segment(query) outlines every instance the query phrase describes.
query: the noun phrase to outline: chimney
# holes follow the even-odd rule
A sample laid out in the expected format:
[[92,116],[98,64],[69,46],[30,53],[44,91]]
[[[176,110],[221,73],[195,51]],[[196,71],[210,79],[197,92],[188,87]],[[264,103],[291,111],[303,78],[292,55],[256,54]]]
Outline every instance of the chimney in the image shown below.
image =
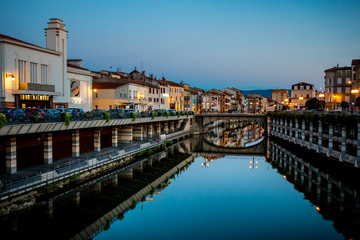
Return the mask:
[[65,30],[65,25],[64,25],[62,20],[55,18],[51,18],[49,22],[48,23],[48,28],[45,28],[46,32],[46,47],[49,49],[64,53],[66,53],[67,45],[67,35],[68,31]]

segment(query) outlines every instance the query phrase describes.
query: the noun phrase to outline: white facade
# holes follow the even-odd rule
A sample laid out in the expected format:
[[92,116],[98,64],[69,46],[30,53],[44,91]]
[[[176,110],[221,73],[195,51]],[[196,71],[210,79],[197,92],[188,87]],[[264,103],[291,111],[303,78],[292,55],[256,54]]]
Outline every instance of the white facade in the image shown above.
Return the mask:
[[[67,32],[62,21],[58,19],[50,19],[46,32],[47,44],[46,48],[38,46],[7,36],[0,34],[0,69],[2,81],[0,88],[0,106],[27,108],[28,107],[50,108],[59,107],[68,107],[73,105],[70,99],[70,79],[78,79],[82,82],[89,82],[77,73],[71,72],[68,76],[67,67]],[[91,104],[91,97],[84,95],[83,103]],[[84,106],[83,108],[89,109]]]
[[69,108],[81,108],[85,111],[91,111],[92,101],[92,76],[91,72],[86,70],[72,67],[67,67],[67,78],[70,85],[70,99]]

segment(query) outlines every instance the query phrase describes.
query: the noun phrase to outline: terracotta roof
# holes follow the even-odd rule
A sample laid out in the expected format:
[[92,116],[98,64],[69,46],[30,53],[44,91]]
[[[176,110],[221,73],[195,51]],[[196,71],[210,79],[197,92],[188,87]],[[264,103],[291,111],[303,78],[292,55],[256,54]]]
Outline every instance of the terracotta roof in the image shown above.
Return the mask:
[[91,70],[84,68],[71,64],[67,63],[67,66],[70,67],[84,70],[89,71]]
[[327,69],[323,72],[332,72],[336,71],[336,67],[331,68]]
[[177,83],[170,81],[169,81],[164,78],[161,80],[154,80],[160,83],[169,85],[179,87],[183,87],[183,86]]
[[197,91],[200,92],[205,92],[205,90],[199,88],[193,87],[189,88]]
[[134,83],[137,84],[142,85],[153,88],[159,88],[159,87],[149,83],[139,80],[135,80],[131,79],[130,82],[130,83]]
[[360,65],[360,59],[353,59],[352,61],[352,65]]
[[214,89],[211,89],[206,92],[207,93],[214,93],[218,95],[223,95],[221,96],[226,95],[224,93],[218,90]]
[[123,82],[93,82],[92,85],[93,89],[116,89],[116,88],[127,84],[129,83]]
[[285,89],[275,89],[274,88],[273,93],[277,93],[284,92],[282,93],[287,93],[289,92]]

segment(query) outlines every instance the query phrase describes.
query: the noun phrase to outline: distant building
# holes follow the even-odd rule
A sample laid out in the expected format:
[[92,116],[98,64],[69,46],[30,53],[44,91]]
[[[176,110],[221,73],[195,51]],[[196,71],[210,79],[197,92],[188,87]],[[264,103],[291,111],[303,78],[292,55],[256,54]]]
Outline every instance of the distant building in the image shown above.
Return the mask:
[[337,66],[332,68],[324,70],[325,74],[324,78],[325,80],[325,110],[341,110],[341,102],[344,101],[348,102],[350,105],[351,97],[351,87],[352,83],[351,78],[351,67],[341,67]]
[[305,104],[307,100],[311,99],[316,97],[316,91],[314,85],[308,83],[302,82],[292,85],[291,94],[291,103],[295,110],[296,109],[300,109],[305,107]]
[[272,100],[278,103],[286,102],[285,101],[285,99],[289,99],[289,94],[288,90],[284,89],[274,89],[272,93]]
[[351,97],[351,106],[352,106],[351,110],[354,111],[359,110],[359,107],[356,107],[355,104],[357,102],[360,102],[360,79],[360,59],[354,59],[353,61],[352,59],[351,70],[352,74],[350,75],[352,76],[351,80],[352,84]]

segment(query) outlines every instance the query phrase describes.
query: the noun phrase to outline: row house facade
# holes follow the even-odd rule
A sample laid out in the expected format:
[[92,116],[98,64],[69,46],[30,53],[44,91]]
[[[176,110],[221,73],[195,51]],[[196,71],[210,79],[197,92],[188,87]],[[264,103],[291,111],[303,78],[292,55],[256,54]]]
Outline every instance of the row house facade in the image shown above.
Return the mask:
[[254,114],[260,114],[266,112],[267,108],[267,98],[257,94],[248,94],[250,95],[246,95],[246,102],[247,108],[245,113]]
[[1,60],[0,69],[1,74],[0,97],[0,107],[7,107],[27,108],[31,107],[42,108],[64,108],[80,106],[86,110],[91,108],[91,72],[86,69],[80,69],[67,64],[67,37],[68,33],[62,20],[54,18],[48,22],[46,30],[46,48],[42,47],[8,36],[0,34],[0,56]]
[[214,89],[212,89],[207,91],[201,95],[202,101],[202,111],[205,112],[223,112],[224,106],[224,98],[225,94],[221,91]]
[[325,110],[341,110],[341,103],[344,101],[351,104],[351,91],[352,83],[351,78],[352,76],[351,71],[351,67],[341,67],[337,66],[332,68],[324,70],[325,74],[324,78],[325,82]]
[[316,97],[316,91],[314,85],[308,83],[302,82],[292,85],[291,90],[291,99],[290,97],[291,104],[294,109],[300,109],[305,107],[305,104],[307,100],[311,99]]
[[166,80],[164,77],[160,80],[157,80],[158,84],[165,86],[167,86],[168,90],[168,93],[165,93],[165,96],[168,97],[169,106],[170,107],[166,109],[175,109],[176,111],[180,111],[184,110],[184,87],[180,84],[170,81]]
[[285,102],[286,98],[289,102],[289,94],[288,90],[284,89],[274,89],[272,92],[272,100],[275,102],[280,103]]

